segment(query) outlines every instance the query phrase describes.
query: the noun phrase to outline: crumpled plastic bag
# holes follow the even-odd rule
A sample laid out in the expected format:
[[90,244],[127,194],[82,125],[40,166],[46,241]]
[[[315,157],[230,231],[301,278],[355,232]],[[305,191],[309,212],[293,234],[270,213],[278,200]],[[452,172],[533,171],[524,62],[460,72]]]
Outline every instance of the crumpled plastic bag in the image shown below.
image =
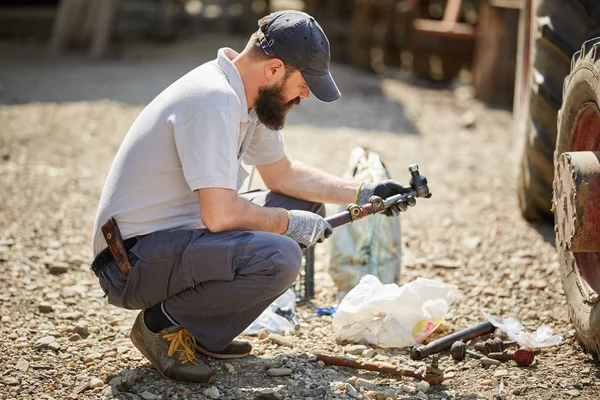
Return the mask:
[[518,320],[513,317],[509,317],[504,319],[494,316],[481,309],[482,313],[489,322],[506,333],[510,339],[516,342],[520,345],[535,348],[547,347],[560,344],[563,338],[559,335],[555,335],[552,328],[547,325],[541,325],[537,330],[532,333],[524,331],[524,327]]
[[[397,283],[400,278],[401,256],[401,244],[400,217],[390,218],[380,213],[337,228],[335,233],[328,241],[331,251],[328,271],[338,290],[337,298],[341,299],[357,284],[362,276],[369,274],[377,276],[383,283]],[[381,160],[378,154],[360,147],[355,147],[350,153],[348,169],[344,177],[361,181],[374,182],[389,179],[390,175]],[[346,207],[340,206],[335,213],[345,211]]]
[[396,348],[414,345],[421,342],[439,326],[445,317],[451,304],[458,298],[458,288],[454,285],[449,285],[439,281],[423,278],[419,278],[400,287],[395,284],[384,284],[376,277],[372,275],[364,275],[358,285],[351,290],[340,303],[332,321],[334,331],[339,341],[362,342],[386,348]]
[[296,299],[294,291],[290,288],[285,292],[260,314],[258,318],[249,325],[242,333],[250,335],[256,334],[263,329],[267,329],[269,332],[287,334],[295,329],[294,324],[287,318],[277,313],[277,309],[289,309],[293,315]]

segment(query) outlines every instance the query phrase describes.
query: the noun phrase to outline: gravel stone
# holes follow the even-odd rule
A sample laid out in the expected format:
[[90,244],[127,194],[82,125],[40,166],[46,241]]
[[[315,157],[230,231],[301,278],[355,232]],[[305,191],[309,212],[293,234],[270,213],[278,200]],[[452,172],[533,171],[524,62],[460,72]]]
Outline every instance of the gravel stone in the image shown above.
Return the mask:
[[482,357],[480,360],[481,365],[486,366],[496,366],[501,364],[502,363],[498,360],[492,359],[486,357]]
[[349,354],[356,355],[361,355],[364,351],[368,349],[365,345],[349,345],[344,348],[344,352]]
[[158,395],[148,391],[143,391],[140,395],[142,399],[147,400],[156,400],[158,399]]
[[271,333],[268,337],[268,339],[280,345],[289,347],[293,347],[293,343],[291,339],[275,333]]
[[27,372],[27,371],[29,368],[29,362],[22,358],[18,360],[18,361],[14,368],[22,372]]
[[5,385],[12,386],[19,385],[20,383],[18,379],[14,377],[10,377],[4,377],[2,381]]
[[49,272],[54,275],[64,274],[68,272],[69,272],[69,265],[65,263],[61,262],[54,262],[49,265]]
[[46,336],[37,340],[34,344],[34,348],[39,349],[46,348],[52,343],[56,342],[56,338],[53,336]]
[[267,370],[267,375],[273,377],[284,376],[288,376],[292,374],[292,369],[288,368],[271,368]]
[[272,389],[263,389],[253,398],[256,400],[280,400],[283,398],[280,393]]
[[98,378],[92,378],[89,385],[92,389],[96,388],[100,388],[104,386],[104,382],[100,379]]
[[420,381],[415,383],[416,390],[426,393],[430,390],[430,385],[429,383],[424,381]]
[[358,398],[359,394],[355,388],[354,387],[354,386],[349,383],[346,383],[345,386],[346,391],[350,397],[354,398]]
[[572,397],[579,397],[580,395],[580,391],[576,389],[572,389],[565,392],[566,394]]
[[419,390],[415,396],[416,396],[416,397],[424,400],[428,400],[429,399],[428,395],[420,391]]
[[371,349],[366,349],[368,350],[364,350],[361,355],[365,358],[372,358],[374,357],[376,353],[375,350]]
[[61,319],[73,320],[77,320],[83,317],[83,313],[77,311],[75,312],[69,312],[60,314],[57,316]]
[[[86,322],[79,322],[75,325],[74,325],[71,331],[75,334],[79,334],[82,338],[86,338],[89,334],[89,331],[88,326]],[[129,342],[129,340],[126,341]]]
[[105,398],[111,398],[119,395],[119,392],[117,388],[113,386],[107,386],[107,387],[103,389],[102,394],[104,397]]
[[216,386],[212,386],[204,391],[204,395],[211,399],[219,399],[220,397],[220,393],[217,387]]
[[68,340],[71,341],[78,341],[82,339],[82,337],[77,333],[75,333],[71,335]]
[[53,311],[53,306],[51,303],[45,302],[43,302],[38,304],[38,310],[42,313],[49,313]]
[[61,346],[59,342],[56,341],[49,343],[47,346],[48,349],[55,351],[57,351],[61,349]]
[[346,380],[346,384],[347,383],[351,385],[355,388],[357,388],[358,382],[358,377],[354,376],[352,376]]
[[508,376],[508,370],[504,369],[499,369],[495,371],[494,372],[494,377],[503,377]]

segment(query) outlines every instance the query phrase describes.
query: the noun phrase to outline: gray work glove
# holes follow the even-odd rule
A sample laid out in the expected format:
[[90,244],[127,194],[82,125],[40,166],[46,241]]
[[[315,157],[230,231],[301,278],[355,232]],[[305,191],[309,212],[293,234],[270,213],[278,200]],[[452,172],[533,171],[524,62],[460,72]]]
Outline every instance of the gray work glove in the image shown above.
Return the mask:
[[329,237],[332,233],[332,226],[321,216],[312,212],[296,210],[289,210],[289,218],[288,227],[284,234],[297,242],[302,247],[307,248],[313,246],[318,242],[321,243],[324,239]]
[[[358,192],[356,204],[361,205],[367,204],[372,195],[378,196],[383,199],[399,194],[409,193],[412,189],[411,187],[402,184],[394,180],[387,180],[373,183],[371,182],[363,182]],[[406,211],[409,206],[413,206],[416,204],[416,200],[412,196],[404,201],[401,201],[387,208],[383,213],[387,216],[397,216],[402,211]]]

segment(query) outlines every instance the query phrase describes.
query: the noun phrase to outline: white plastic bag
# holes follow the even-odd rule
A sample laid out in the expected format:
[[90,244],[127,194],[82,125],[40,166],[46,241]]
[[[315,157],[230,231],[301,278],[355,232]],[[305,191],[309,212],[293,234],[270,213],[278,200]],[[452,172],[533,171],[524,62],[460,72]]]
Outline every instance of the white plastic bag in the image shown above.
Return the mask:
[[[338,290],[338,298],[342,298],[350,290],[357,285],[361,277],[370,274],[376,276],[384,283],[398,283],[400,276],[401,241],[400,230],[400,219],[387,217],[380,214],[370,216],[359,221],[336,228],[335,234],[328,240],[331,250],[330,255],[329,272]],[[349,161],[349,170],[344,177],[362,181],[373,182],[389,179],[389,174],[382,163],[378,154],[358,147],[352,150]],[[335,213],[344,211],[346,207],[340,207]]]
[[383,347],[404,347],[419,343],[440,325],[447,313],[450,306],[458,296],[458,288],[454,285],[449,285],[439,281],[423,278],[419,278],[400,287],[395,284],[382,284],[378,278],[372,275],[363,276],[358,285],[347,294],[340,304],[333,318],[333,328],[337,339],[341,341],[358,342],[363,342]]
[[559,335],[555,335],[552,328],[547,325],[541,325],[537,330],[532,333],[525,332],[522,324],[512,316],[504,319],[494,316],[482,310],[483,314],[490,323],[503,331],[508,335],[510,339],[522,346],[528,346],[532,348],[536,348],[547,347],[560,344],[563,338]]
[[295,305],[296,299],[294,291],[290,288],[278,298],[248,327],[244,330],[243,334],[257,334],[261,329],[266,329],[271,332],[278,333],[282,333],[286,334],[295,329],[294,325],[286,318],[276,313],[277,309],[282,309],[288,307],[293,313]]

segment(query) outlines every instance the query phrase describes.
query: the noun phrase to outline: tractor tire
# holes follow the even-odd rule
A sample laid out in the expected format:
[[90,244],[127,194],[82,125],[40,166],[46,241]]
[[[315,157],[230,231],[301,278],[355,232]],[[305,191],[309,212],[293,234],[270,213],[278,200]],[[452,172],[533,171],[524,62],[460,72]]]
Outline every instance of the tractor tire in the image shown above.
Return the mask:
[[[555,164],[563,152],[600,151],[600,111],[597,106],[600,102],[600,37],[585,42],[580,50],[572,58],[571,71],[564,81],[563,101],[558,116],[558,132],[555,155]],[[600,353],[600,253],[588,252],[571,252],[567,244],[560,240],[561,235],[557,233],[556,245],[558,252],[562,281],[571,320],[575,328],[577,337],[581,344],[589,351]],[[563,213],[556,212],[555,217],[556,230],[565,223]],[[556,196],[560,197],[559,187],[563,188],[563,182],[555,182]],[[560,204],[556,197],[553,204]],[[585,205],[590,208],[590,201]],[[577,196],[576,192],[571,196]],[[587,192],[583,189],[582,194]]]
[[583,41],[597,35],[600,24],[600,9],[592,0],[532,0],[527,2],[520,25],[519,63],[515,88],[515,110],[517,137],[522,140],[520,160],[517,177],[517,192],[522,216],[528,220],[552,221],[551,208],[553,172],[553,153],[556,142],[556,123],[557,113],[562,101],[561,94],[562,82],[569,72],[570,59]]

